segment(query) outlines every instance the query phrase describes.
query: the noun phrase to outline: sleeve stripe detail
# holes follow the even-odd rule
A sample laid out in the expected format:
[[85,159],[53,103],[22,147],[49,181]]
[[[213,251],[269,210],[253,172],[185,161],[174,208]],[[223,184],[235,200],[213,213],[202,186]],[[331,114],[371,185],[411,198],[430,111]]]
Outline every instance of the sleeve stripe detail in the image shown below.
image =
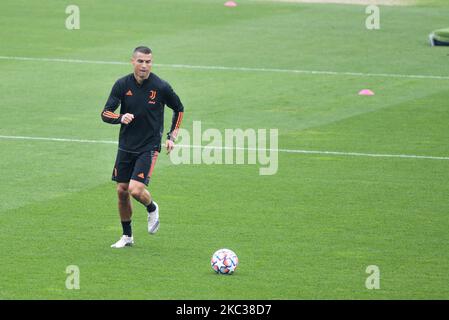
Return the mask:
[[104,111],[103,114],[103,116],[104,116],[108,118],[117,119],[121,116],[110,111]]
[[178,118],[175,128],[179,128],[182,121],[183,116],[183,112],[179,112]]
[[178,119],[176,123],[175,130],[174,128],[173,133],[172,135],[174,139],[177,137],[178,131],[180,126],[182,122],[183,116],[183,112],[179,112]]
[[109,111],[105,111],[103,114],[106,116],[112,117],[114,118],[118,118],[119,116],[119,115]]

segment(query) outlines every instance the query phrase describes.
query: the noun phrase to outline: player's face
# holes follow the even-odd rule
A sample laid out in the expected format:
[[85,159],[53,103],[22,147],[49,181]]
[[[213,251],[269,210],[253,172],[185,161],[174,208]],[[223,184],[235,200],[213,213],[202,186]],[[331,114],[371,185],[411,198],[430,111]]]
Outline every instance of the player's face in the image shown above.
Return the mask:
[[152,54],[145,54],[140,52],[136,52],[133,56],[131,61],[134,67],[134,73],[138,78],[143,79],[147,79],[151,71],[152,63]]

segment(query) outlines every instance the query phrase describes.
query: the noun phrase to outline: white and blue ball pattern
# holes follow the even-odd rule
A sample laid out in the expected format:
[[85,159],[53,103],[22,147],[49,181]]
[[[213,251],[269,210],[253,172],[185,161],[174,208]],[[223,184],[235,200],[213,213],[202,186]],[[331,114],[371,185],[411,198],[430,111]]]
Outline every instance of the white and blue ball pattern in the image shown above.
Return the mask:
[[229,275],[234,273],[238,265],[239,261],[237,255],[233,251],[229,249],[224,248],[218,250],[212,255],[211,260],[211,264],[212,268],[216,273],[221,274]]

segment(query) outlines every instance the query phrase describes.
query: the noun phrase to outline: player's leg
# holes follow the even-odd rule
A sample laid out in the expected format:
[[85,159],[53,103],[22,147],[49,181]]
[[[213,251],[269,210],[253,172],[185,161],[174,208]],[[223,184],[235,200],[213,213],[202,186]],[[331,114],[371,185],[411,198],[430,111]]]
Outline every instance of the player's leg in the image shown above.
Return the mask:
[[134,198],[145,206],[151,205],[152,200],[151,196],[149,192],[146,188],[148,185],[157,159],[158,153],[157,151],[153,151],[149,152],[144,152],[139,155],[136,160],[130,179],[129,188],[129,192]]
[[132,233],[131,221],[132,213],[132,206],[130,197],[128,189],[130,185],[127,183],[117,183],[118,206],[121,223],[123,232],[121,239],[110,247],[118,248],[122,248],[126,246],[132,246],[134,243]]
[[131,179],[129,185],[129,194],[135,199],[146,207],[152,202],[151,194],[149,192],[146,188],[146,185],[142,182]]
[[133,173],[129,185],[129,191],[132,196],[146,207],[148,214],[148,232],[151,234],[157,233],[159,226],[159,214],[158,205],[152,199],[151,195],[146,187],[149,183],[158,155],[158,151],[153,151],[151,152],[145,152],[139,155],[138,159],[136,161]]
[[129,188],[129,183],[117,183],[117,185],[118,207],[121,221],[127,221],[131,220],[132,214],[132,205],[130,197]]
[[132,236],[131,224],[132,212],[132,205],[130,195],[128,189],[130,184],[126,183],[117,183],[118,208],[121,222],[122,222],[123,232],[124,235]]
[[110,247],[121,248],[126,246],[130,246],[134,243],[132,233],[131,221],[132,213],[132,206],[129,191],[129,182],[134,164],[133,155],[119,150],[117,154],[117,157],[113,172],[112,180],[117,182],[118,209],[123,232],[121,239]]
[[134,198],[145,206],[147,210],[148,214],[148,231],[150,234],[154,234],[158,231],[159,227],[159,209],[157,203],[153,201],[151,195],[147,189],[145,184],[141,182],[132,179],[130,180],[129,189],[130,193]]

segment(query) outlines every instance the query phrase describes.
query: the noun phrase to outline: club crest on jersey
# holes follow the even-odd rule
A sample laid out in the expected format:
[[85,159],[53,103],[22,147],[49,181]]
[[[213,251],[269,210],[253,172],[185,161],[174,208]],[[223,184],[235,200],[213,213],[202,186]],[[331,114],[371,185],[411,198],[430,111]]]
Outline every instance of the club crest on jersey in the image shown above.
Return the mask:
[[155,100],[157,93],[155,90],[151,90],[150,92],[149,99],[151,99],[147,102],[150,104],[155,104],[156,102]]

